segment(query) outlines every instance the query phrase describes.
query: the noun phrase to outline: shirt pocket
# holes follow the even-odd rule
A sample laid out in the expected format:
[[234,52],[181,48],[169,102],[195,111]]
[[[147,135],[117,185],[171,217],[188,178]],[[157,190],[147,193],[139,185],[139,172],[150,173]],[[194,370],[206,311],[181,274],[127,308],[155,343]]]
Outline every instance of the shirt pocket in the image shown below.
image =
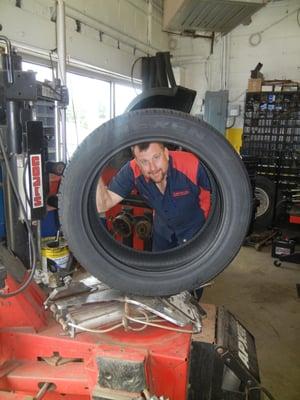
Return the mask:
[[176,223],[181,225],[186,224],[188,219],[192,218],[198,207],[197,201],[197,197],[190,188],[186,187],[181,188],[177,188],[173,190],[171,195],[174,206],[174,218],[176,219]]

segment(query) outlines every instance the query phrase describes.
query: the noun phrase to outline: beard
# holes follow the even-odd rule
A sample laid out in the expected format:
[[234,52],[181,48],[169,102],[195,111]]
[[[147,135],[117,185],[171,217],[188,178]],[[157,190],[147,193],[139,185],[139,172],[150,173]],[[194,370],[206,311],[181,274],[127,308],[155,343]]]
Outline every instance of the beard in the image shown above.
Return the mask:
[[149,174],[149,178],[155,183],[159,183],[163,182],[166,176],[166,173],[161,170],[159,170],[155,173],[153,173]]

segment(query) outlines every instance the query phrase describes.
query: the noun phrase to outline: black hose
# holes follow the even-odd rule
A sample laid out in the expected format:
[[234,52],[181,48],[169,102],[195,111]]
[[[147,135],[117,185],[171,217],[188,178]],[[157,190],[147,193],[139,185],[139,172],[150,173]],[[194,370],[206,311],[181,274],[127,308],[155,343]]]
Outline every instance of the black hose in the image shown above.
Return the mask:
[[23,173],[22,180],[23,186],[26,200],[29,206],[31,206],[31,202],[27,191],[26,178],[26,174],[28,166],[28,158],[25,160]]
[[250,391],[257,390],[258,390],[262,392],[266,395],[269,400],[275,400],[275,399],[269,391],[265,388],[261,386],[256,386],[258,387],[248,387],[247,390],[248,394]]
[[230,129],[234,126],[236,121],[236,117],[234,116],[233,115],[233,120],[231,124],[228,126],[226,124],[226,129]]
[[133,63],[131,67],[131,70],[130,75],[132,87],[135,89],[133,77],[134,72],[134,68],[136,64],[139,60],[143,59],[143,57],[138,57]]

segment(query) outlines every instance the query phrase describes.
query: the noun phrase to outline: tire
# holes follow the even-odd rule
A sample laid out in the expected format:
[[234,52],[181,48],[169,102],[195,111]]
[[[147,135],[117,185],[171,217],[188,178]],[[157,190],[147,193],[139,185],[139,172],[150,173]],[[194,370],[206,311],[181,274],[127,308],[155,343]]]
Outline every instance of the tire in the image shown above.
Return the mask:
[[[127,293],[147,296],[168,295],[197,288],[217,275],[230,263],[240,248],[247,232],[251,214],[251,189],[247,173],[240,158],[225,138],[209,125],[187,114],[169,110],[148,109],[127,113],[113,119],[93,131],[78,148],[66,169],[60,189],[59,212],[63,231],[71,250],[80,263],[93,275],[106,284]],[[208,171],[212,185],[212,206],[210,214],[203,228],[188,242],[174,249],[161,252],[140,252],[125,246],[114,240],[99,222],[96,211],[95,192],[99,172],[116,153],[138,142],[151,141],[171,142],[181,146],[199,156]]]
[[276,188],[275,184],[269,179],[263,176],[257,176],[255,182],[255,197],[259,200],[260,204],[257,208],[255,218],[255,226],[263,228],[267,228],[272,226],[274,211]]

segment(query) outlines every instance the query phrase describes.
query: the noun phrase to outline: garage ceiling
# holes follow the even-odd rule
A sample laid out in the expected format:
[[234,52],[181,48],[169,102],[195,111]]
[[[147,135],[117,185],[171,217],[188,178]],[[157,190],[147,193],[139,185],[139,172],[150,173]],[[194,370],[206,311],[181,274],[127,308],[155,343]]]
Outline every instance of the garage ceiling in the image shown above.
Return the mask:
[[179,32],[188,31],[214,32],[218,32],[225,34],[229,32],[241,23],[249,23],[251,16],[266,4],[269,0],[165,0],[164,5],[164,29],[170,31],[175,31]]

